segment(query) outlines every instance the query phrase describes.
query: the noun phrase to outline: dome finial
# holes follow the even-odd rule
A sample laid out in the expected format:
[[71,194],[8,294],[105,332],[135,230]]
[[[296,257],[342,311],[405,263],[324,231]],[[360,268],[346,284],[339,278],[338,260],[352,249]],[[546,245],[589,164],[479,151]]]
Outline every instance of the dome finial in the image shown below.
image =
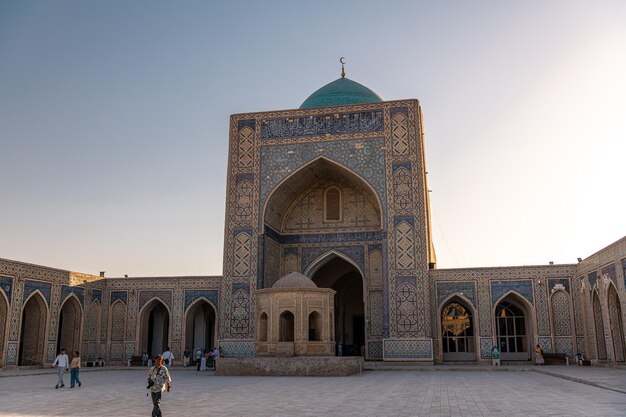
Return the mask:
[[342,65],[341,77],[344,78],[345,78],[345,66],[344,68],[345,61],[344,63],[345,58],[343,57],[341,57],[340,60],[339,60]]

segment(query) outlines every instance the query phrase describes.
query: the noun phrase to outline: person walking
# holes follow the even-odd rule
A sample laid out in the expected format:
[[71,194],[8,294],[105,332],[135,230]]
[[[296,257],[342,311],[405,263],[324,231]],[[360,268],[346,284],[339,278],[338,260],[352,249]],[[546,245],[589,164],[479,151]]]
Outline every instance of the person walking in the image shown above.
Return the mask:
[[76,382],[80,388],[82,384],[79,377],[80,375],[80,366],[81,360],[79,351],[75,351],[73,358],[70,365],[70,388],[74,388]]
[[168,369],[169,372],[172,368],[174,358],[175,359],[173,354],[170,349],[170,347],[167,347],[165,352],[163,352],[162,356],[163,362]]
[[537,344],[535,350],[536,361],[536,365],[542,366],[545,362],[543,356],[543,352],[539,344]]
[[221,353],[218,347],[214,347],[213,350],[211,357],[213,366],[212,367],[214,371],[216,371],[217,361],[218,358],[220,357]]
[[184,367],[188,367],[190,362],[191,350],[189,347],[186,347],[184,353]]
[[59,356],[58,354],[52,365],[53,367],[58,366],[58,379],[55,388],[56,389],[65,387],[63,378],[65,373],[68,369],[69,362],[69,358],[66,352],[65,348],[61,348]]
[[147,387],[150,391],[153,404],[152,417],[162,417],[162,414],[160,406],[161,404],[162,394],[166,389],[169,393],[171,390],[171,378],[168,370],[166,366],[163,366],[163,359],[161,355],[157,355],[154,359],[155,366],[151,367],[148,373],[148,385]]

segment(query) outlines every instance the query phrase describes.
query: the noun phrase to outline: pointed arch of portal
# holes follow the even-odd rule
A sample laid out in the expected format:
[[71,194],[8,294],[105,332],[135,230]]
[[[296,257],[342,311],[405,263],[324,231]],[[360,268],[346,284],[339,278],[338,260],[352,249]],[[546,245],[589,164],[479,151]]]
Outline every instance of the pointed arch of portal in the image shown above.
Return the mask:
[[[444,361],[477,361],[479,358],[479,351],[477,342],[479,333],[477,310],[471,301],[462,293],[457,293],[451,294],[443,300],[438,307],[437,321],[438,327],[441,337],[440,354]],[[458,310],[465,310],[464,317],[457,317],[456,312],[464,313]],[[453,318],[456,320],[446,320],[446,318]]]
[[330,175],[334,175],[345,178],[358,186],[368,194],[375,203],[378,219],[378,224],[381,228],[383,224],[383,212],[382,199],[371,184],[360,175],[344,165],[325,156],[320,156],[310,161],[293,172],[277,184],[269,194],[264,203],[262,210],[261,223],[262,233],[265,233],[266,226],[271,224],[269,220],[269,211],[277,211],[280,218],[284,217],[292,203],[300,196],[310,189],[312,185],[316,184],[324,177]]
[[331,250],[321,255],[306,269],[305,274],[321,288],[330,288],[335,290],[334,320],[331,324],[330,334],[334,334],[334,339],[336,343],[336,354],[340,356],[360,356],[366,345],[368,336],[366,330],[365,319],[368,315],[366,299],[366,282],[363,272],[356,262],[339,251]]

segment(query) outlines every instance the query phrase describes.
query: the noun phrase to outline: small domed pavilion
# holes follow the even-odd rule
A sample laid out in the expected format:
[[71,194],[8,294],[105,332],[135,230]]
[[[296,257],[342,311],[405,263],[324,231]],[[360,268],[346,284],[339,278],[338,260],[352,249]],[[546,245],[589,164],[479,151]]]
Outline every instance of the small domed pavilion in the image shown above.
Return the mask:
[[256,311],[257,323],[255,342],[257,356],[334,356],[335,352],[334,329],[334,299],[335,291],[328,288],[320,288],[309,278],[297,272],[292,272],[279,279],[271,288],[255,291],[257,303]]

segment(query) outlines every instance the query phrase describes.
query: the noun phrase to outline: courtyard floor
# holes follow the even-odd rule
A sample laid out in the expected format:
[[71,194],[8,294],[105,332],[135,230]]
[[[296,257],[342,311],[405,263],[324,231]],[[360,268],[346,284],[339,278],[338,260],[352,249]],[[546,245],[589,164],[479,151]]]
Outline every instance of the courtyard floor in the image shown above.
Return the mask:
[[[218,377],[210,373],[197,375],[191,370],[173,369],[173,392],[164,395],[162,408],[165,416],[252,416],[256,417],[273,416],[295,417],[300,416],[390,416],[626,416],[626,394],[606,388],[621,389],[626,379],[626,371],[606,368],[544,367],[541,371],[562,375],[558,377],[527,369],[495,371],[438,369],[367,371],[360,375],[346,377]],[[13,377],[9,371],[0,373],[0,416],[150,416],[152,403],[146,395],[146,369],[84,370],[81,375],[82,388],[54,390],[56,376],[51,369]],[[577,379],[588,383],[575,382],[564,378]],[[601,388],[587,384],[607,385]],[[69,373],[65,383],[69,387]]]

